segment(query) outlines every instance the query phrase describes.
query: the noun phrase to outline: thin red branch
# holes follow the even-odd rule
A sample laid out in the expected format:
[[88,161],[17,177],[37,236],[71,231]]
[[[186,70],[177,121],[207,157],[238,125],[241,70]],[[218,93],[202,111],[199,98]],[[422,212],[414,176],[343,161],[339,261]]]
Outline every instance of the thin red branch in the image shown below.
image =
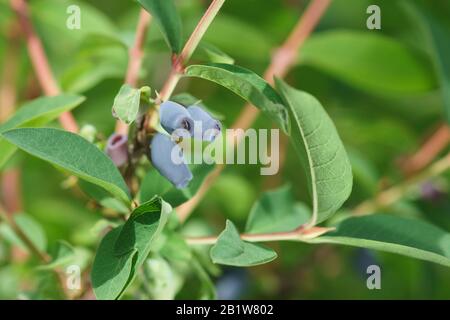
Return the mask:
[[[51,69],[41,41],[37,35],[31,22],[29,11],[26,0],[10,0],[11,7],[16,13],[25,36],[29,55],[38,81],[45,95],[52,96],[60,94],[60,90]],[[74,132],[78,132],[78,125],[70,112],[64,112],[59,119],[62,127],[68,131]]]

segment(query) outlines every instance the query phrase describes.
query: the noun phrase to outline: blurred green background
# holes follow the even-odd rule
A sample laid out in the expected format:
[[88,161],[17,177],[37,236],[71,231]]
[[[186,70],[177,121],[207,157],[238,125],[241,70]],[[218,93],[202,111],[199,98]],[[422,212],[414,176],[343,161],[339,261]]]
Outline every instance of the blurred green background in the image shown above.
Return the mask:
[[[332,5],[300,53],[299,61],[286,78],[289,83],[316,96],[334,121],[352,161],[355,178],[353,192],[345,207],[350,208],[373,196],[382,188],[402,180],[404,176],[399,168],[400,160],[418,149],[425,138],[434,131],[445,118],[438,74],[419,20],[405,3],[414,3],[418,9],[446,30],[446,41],[450,41],[450,1],[333,0]],[[240,298],[305,299],[408,299],[413,298],[436,299],[450,299],[450,271],[445,267],[397,255],[329,245],[307,245],[299,243],[274,243],[279,258],[270,264],[254,268],[214,270],[213,281],[218,285],[219,297]],[[52,67],[64,91],[84,94],[88,99],[73,112],[80,124],[93,124],[104,138],[114,131],[115,121],[111,115],[112,102],[122,83],[127,63],[127,50],[123,46],[101,41],[101,35],[117,35],[128,44],[132,42],[140,7],[133,1],[96,0],[92,1],[30,0],[32,15],[37,31],[42,38]],[[46,163],[20,152],[9,162],[9,167],[20,167],[23,196],[23,209],[44,227],[50,250],[61,239],[94,253],[99,240],[95,227],[104,217],[80,191],[67,188],[67,177]],[[276,47],[283,42],[309,2],[298,0],[228,0],[206,35],[205,41],[216,46],[235,59],[236,64],[263,74]],[[208,229],[216,233],[222,231],[226,217],[242,227],[254,202],[263,191],[290,183],[298,201],[308,201],[304,176],[294,152],[288,146],[286,164],[278,175],[270,177],[259,176],[259,166],[229,165],[187,222],[186,229]],[[49,283],[41,280],[44,274],[36,271],[36,261],[19,259],[13,263],[10,244],[0,237],[0,298],[12,299],[23,296],[41,298],[53,298],[52,289],[36,291],[36,286]],[[385,211],[391,214],[420,217],[450,231],[450,199],[448,195],[450,178],[449,173],[430,182],[440,193],[439,197],[430,199],[421,195],[421,186]],[[16,52],[13,57],[19,67],[16,83],[18,101],[22,102],[40,95],[25,47],[20,39],[8,37],[14,18],[6,0],[0,0],[0,75],[10,62],[5,56],[12,46]],[[187,79],[180,82],[177,92],[188,92],[201,99],[208,107],[224,116],[224,124],[230,127],[244,105],[241,99],[223,88],[202,80]],[[167,75],[170,65],[170,54],[161,41],[162,37],[158,27],[152,23],[145,48],[145,59],[140,83],[159,90]],[[176,5],[183,19],[184,34],[187,38],[210,1],[201,0],[179,0]],[[382,272],[382,290],[368,290],[366,286],[366,267],[371,264],[380,264]],[[81,30],[70,30],[65,27],[66,9],[71,3],[81,6]],[[368,30],[366,8],[372,4],[378,4],[382,11],[382,30]],[[198,298],[194,281],[192,286],[186,284],[177,297]],[[270,120],[261,116],[253,126],[257,128],[269,128],[273,126]],[[200,55],[195,55],[193,61],[201,59]]]

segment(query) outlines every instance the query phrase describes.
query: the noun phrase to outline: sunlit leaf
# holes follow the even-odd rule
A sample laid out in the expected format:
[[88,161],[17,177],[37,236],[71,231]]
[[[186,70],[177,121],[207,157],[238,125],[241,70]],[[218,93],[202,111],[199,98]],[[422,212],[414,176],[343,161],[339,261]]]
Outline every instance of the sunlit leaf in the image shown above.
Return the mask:
[[292,122],[292,128],[291,141],[299,156],[307,177],[309,190],[312,200],[312,206],[313,210],[311,224],[316,224],[325,220],[338,210],[351,193],[352,187],[352,169],[344,146],[332,121],[317,99],[305,92],[299,91],[289,86],[281,80],[276,79],[276,85],[290,111]]
[[21,128],[7,131],[1,134],[3,137],[21,149],[31,154],[56,166],[64,169],[84,180],[97,185],[105,189],[123,201],[129,203],[129,192],[127,186],[120,173],[108,156],[97,148],[97,147],[78,135],[58,129],[48,128]]
[[256,244],[246,242],[240,239],[239,233],[231,221],[227,220],[226,227],[224,231],[220,235],[215,245],[211,249],[210,254],[214,263],[228,265],[245,267],[246,266],[252,266],[266,263],[275,259],[277,255],[273,250]]

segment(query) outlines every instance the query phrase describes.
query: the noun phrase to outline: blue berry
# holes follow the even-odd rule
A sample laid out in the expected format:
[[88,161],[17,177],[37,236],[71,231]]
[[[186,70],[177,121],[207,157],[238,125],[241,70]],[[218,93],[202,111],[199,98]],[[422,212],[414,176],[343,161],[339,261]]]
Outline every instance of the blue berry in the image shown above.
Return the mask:
[[194,121],[195,126],[197,126],[197,123],[200,122],[202,126],[200,131],[194,126],[194,135],[193,133],[194,138],[202,140],[211,142],[220,134],[221,130],[221,126],[219,121],[215,119],[207,112],[203,108],[194,105],[187,108],[187,110]]
[[171,101],[166,101],[160,105],[160,122],[162,127],[170,134],[174,131],[178,129],[183,129],[188,131],[191,135],[193,134],[194,122],[186,108],[179,104]]
[[151,142],[150,153],[150,157],[153,165],[161,175],[167,178],[176,188],[181,189],[186,187],[193,178],[192,174],[185,161],[183,155],[182,150],[176,143],[172,141],[170,137],[164,134],[158,133],[153,138]]

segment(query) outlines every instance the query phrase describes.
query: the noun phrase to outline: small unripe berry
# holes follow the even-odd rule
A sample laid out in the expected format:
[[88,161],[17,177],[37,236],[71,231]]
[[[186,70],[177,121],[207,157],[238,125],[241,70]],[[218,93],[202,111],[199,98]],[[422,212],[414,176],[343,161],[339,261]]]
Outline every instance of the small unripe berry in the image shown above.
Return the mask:
[[193,177],[191,172],[187,165],[183,156],[182,149],[168,136],[164,134],[158,133],[153,138],[151,142],[150,153],[150,158],[153,165],[160,174],[168,179],[176,188],[181,189],[186,187],[192,179]]
[[127,163],[128,157],[127,136],[120,134],[114,134],[109,137],[106,147],[106,152],[112,160],[114,164],[118,167],[120,167]]
[[194,138],[205,141],[212,142],[219,135],[221,131],[221,126],[219,121],[215,119],[206,111],[202,108],[194,105],[187,108],[187,110],[194,121],[195,126],[199,121],[201,124],[201,130],[195,130],[198,128],[194,127]]
[[160,105],[160,122],[162,127],[170,134],[174,131],[178,129],[183,129],[189,131],[192,136],[193,131],[194,123],[189,113],[186,108],[179,104],[171,101],[166,101]]

